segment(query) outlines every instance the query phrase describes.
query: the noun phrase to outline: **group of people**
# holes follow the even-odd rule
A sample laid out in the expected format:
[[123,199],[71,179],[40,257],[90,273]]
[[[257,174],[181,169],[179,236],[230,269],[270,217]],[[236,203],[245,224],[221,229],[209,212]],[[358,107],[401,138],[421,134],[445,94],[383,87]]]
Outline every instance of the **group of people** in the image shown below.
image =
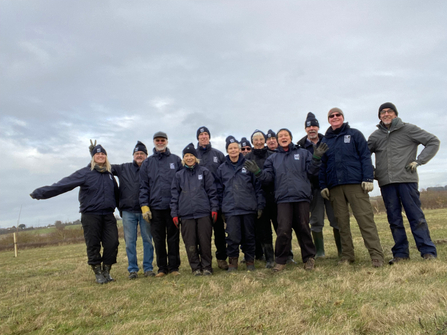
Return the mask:
[[[50,186],[41,187],[30,193],[33,199],[46,199],[79,187],[80,210],[89,264],[95,273],[97,283],[103,284],[113,280],[109,272],[116,261],[118,246],[118,233],[114,211],[117,206],[122,217],[128,262],[129,279],[137,279],[139,270],[136,248],[138,224],[143,242],[143,264],[144,276],[162,277],[171,274],[175,276],[180,275],[179,235],[181,231],[191,271],[195,275],[213,275],[211,244],[213,232],[218,268],[232,272],[238,269],[241,250],[247,271],[255,270],[255,259],[265,260],[266,267],[276,272],[283,271],[287,263],[294,262],[292,248],[292,230],[294,230],[301,250],[301,258],[306,270],[314,269],[316,258],[325,256],[323,231],[325,211],[332,228],[340,265],[356,261],[350,227],[349,205],[356,220],[374,268],[383,266],[384,257],[368,193],[373,190],[373,179],[378,180],[394,242],[392,264],[409,259],[409,245],[402,217],[402,206],[405,211],[420,255],[425,259],[437,258],[436,248],[431,238],[419,198],[417,167],[427,163],[438,151],[440,143],[437,137],[416,126],[402,121],[394,104],[388,102],[381,105],[378,112],[379,124],[367,141],[359,130],[350,127],[344,118],[344,112],[338,108],[330,109],[327,116],[330,126],[324,135],[319,132],[319,122],[313,113],[308,113],[304,127],[307,134],[294,145],[291,131],[285,127],[276,132],[255,130],[251,136],[251,142],[245,137],[238,141],[233,135],[226,138],[226,155],[211,146],[211,132],[205,125],[197,129],[197,146],[190,142],[183,150],[181,158],[169,151],[167,134],[161,131],[153,135],[153,153],[149,157],[146,146],[138,141],[133,151],[133,162],[121,164],[109,164],[105,148],[95,142],[90,145],[91,161],[88,166]],[[155,249],[157,273],[153,271],[153,253]],[[420,144],[425,147],[417,156],[417,149]],[[277,236],[273,245],[272,225]],[[370,158],[375,154],[375,168]],[[119,177],[119,187],[114,177]]]

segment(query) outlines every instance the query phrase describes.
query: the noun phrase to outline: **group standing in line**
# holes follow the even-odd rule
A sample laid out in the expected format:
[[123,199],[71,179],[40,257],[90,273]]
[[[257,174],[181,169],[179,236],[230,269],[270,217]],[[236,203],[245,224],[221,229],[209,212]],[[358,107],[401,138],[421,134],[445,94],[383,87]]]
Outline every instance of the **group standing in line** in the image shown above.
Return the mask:
[[[240,250],[244,255],[247,271],[255,270],[254,259],[264,259],[267,267],[276,272],[283,271],[287,263],[294,262],[291,248],[292,234],[294,229],[300,247],[304,270],[314,269],[316,258],[325,256],[323,230],[325,209],[331,227],[341,264],[354,263],[355,257],[350,227],[349,204],[359,227],[373,267],[381,267],[385,261],[368,193],[372,191],[374,178],[378,180],[394,242],[392,264],[410,259],[409,244],[402,219],[402,206],[406,213],[417,248],[424,259],[436,259],[437,253],[419,200],[417,168],[432,159],[439,149],[440,142],[437,137],[416,126],[402,121],[394,104],[388,102],[381,105],[378,112],[379,124],[367,140],[361,132],[349,126],[341,109],[332,107],[328,114],[329,127],[324,135],[319,133],[319,123],[313,113],[308,113],[304,127],[307,135],[294,144],[291,131],[284,127],[277,132],[255,130],[249,140],[244,137],[239,141],[233,135],[226,138],[227,156],[211,146],[211,132],[205,125],[196,129],[197,147],[190,143],[184,148],[181,158],[169,151],[167,134],[161,131],[153,135],[153,154],[149,156],[146,146],[139,140],[133,151],[133,162],[121,164],[109,164],[105,148],[95,142],[89,147],[92,158],[88,166],[50,186],[39,187],[30,194],[33,199],[47,199],[79,187],[80,209],[89,265],[93,268],[97,283],[102,284],[115,280],[110,275],[111,266],[115,264],[118,250],[118,230],[113,212],[117,206],[122,217],[128,262],[129,279],[137,279],[139,270],[136,248],[138,224],[143,242],[143,272],[146,277],[160,277],[180,274],[179,232],[181,232],[192,273],[197,276],[213,274],[211,248],[213,230],[217,264],[220,269],[232,272],[238,270]],[[154,249],[156,254],[157,274],[153,270]],[[272,224],[277,235],[275,244],[272,237]],[[418,145],[423,145],[424,149],[417,155]],[[373,153],[375,157],[375,168],[370,158]],[[119,177],[119,187],[114,177]]]

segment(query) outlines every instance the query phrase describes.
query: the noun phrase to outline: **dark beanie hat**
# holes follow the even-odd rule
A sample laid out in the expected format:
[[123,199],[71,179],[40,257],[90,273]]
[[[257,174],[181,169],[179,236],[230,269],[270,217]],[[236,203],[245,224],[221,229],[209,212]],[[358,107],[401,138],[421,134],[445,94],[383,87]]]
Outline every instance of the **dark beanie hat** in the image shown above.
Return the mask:
[[315,116],[312,112],[309,112],[307,115],[307,117],[305,123],[305,128],[312,126],[314,126],[319,127],[319,123]]
[[168,139],[168,137],[166,133],[161,131],[159,131],[155,133],[153,137],[153,139],[158,138],[163,138]]
[[199,135],[204,132],[207,132],[211,140],[211,134],[209,130],[206,126],[202,126],[197,129],[197,133],[196,137],[198,140]]
[[232,143],[239,143],[234,136],[231,135],[227,137],[225,141],[226,143],[226,147],[225,145],[226,150],[228,150],[228,146]]
[[183,156],[184,158],[185,154],[189,153],[195,156],[196,158],[197,156],[197,152],[195,148],[194,147],[193,143],[191,143],[187,145],[183,150]]
[[145,153],[146,155],[148,154],[146,146],[142,143],[143,142],[138,141],[133,151],[133,153],[135,153],[139,151],[141,151]]
[[95,146],[91,152],[91,155],[92,157],[97,153],[101,152],[105,154],[106,156],[107,154],[107,153],[105,149],[99,144]]
[[240,142],[240,143],[242,147],[249,146],[251,147],[251,142],[245,137],[243,137]]
[[396,114],[396,116],[398,116],[398,112],[396,107],[393,103],[389,102],[385,102],[387,103],[384,103],[379,107],[378,116],[380,120],[380,113],[383,109],[388,108],[392,109]]
[[278,130],[277,134],[279,134],[279,132],[283,131],[287,131],[289,134],[291,138],[292,141],[293,137],[291,131],[286,128],[280,128],[282,129]]
[[266,136],[266,139],[274,137],[272,138],[276,138],[276,133],[271,129],[269,129]]
[[265,141],[267,137],[261,130],[256,129],[252,134],[251,137],[251,141],[253,144],[253,135],[257,133],[261,133],[264,137]]

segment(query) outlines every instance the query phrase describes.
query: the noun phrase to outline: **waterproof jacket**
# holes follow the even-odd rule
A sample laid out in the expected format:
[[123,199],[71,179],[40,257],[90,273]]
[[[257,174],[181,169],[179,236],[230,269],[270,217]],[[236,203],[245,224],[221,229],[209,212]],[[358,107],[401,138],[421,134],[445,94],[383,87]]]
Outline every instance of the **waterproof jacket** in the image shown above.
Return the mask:
[[153,154],[145,160],[140,168],[140,186],[139,199],[140,207],[144,206],[148,206],[152,209],[161,210],[170,209],[171,193],[171,184],[176,172],[182,168],[181,159],[176,155],[171,153],[167,147],[165,152],[157,152],[154,147]]
[[195,163],[193,167],[184,166],[181,170],[176,173],[171,186],[171,201],[170,205],[172,217],[178,217],[184,219],[196,219],[212,215],[210,213],[219,211],[219,202],[213,174],[208,169]]
[[[302,139],[297,142],[297,146],[299,147],[308,150],[313,156],[314,149],[313,142],[309,141],[305,135]],[[319,175],[310,175],[309,178],[313,189],[319,189]],[[324,136],[323,134],[318,133],[319,140],[316,145],[318,147],[321,143],[321,141]]]
[[[251,160],[255,161],[259,168],[263,169],[265,161],[268,157],[275,153],[275,152],[270,150],[266,147],[265,147],[261,149],[254,149],[245,156],[246,161],[247,160]],[[274,191],[274,186],[271,182],[271,184],[262,184],[262,188],[267,202],[275,202]]]
[[113,213],[118,204],[118,199],[119,195],[118,186],[114,177],[110,172],[101,173],[96,170],[91,170],[90,163],[88,166],[83,168],[64,178],[50,186],[41,187],[33,191],[31,196],[36,199],[47,199],[69,191],[79,186],[80,188],[78,197],[80,204],[80,213],[87,214],[104,215]]
[[134,160],[132,163],[116,164],[112,164],[112,173],[119,178],[119,197],[120,195],[119,208],[120,212],[125,211],[136,213],[140,213],[141,211],[139,204],[140,168]]
[[222,212],[226,215],[231,216],[236,215],[255,214],[259,210],[265,209],[265,200],[261,186],[261,183],[255,178],[253,174],[244,167],[245,159],[240,153],[238,162],[234,165],[228,156],[226,156],[225,161],[217,170],[218,185],[217,189]]
[[258,179],[267,184],[274,183],[275,199],[277,203],[281,203],[300,202],[305,201],[310,202],[312,198],[311,185],[310,186],[309,176],[318,174],[320,161],[312,158],[312,154],[307,150],[299,148],[291,142],[288,147],[288,151],[285,151],[283,147],[279,146],[276,153],[267,158],[264,165],[264,169],[257,176]]
[[[404,169],[408,164],[416,160],[419,165],[425,164],[433,158],[439,149],[440,143],[439,139],[434,135],[412,124],[405,123],[398,117],[393,119],[389,130],[381,122],[377,125],[378,129],[371,134],[368,140],[368,146],[370,151],[375,154],[375,160],[376,164],[375,173],[375,178],[379,181],[379,186],[383,186],[392,183],[405,183],[418,182],[418,176],[417,171],[413,173]],[[418,145],[426,146],[416,158]]]
[[210,142],[205,148],[197,145],[197,156],[200,160],[200,165],[206,167],[213,175],[216,179],[216,174],[217,170],[221,164],[225,161],[225,155],[220,151],[212,147]]
[[327,143],[329,149],[323,156],[321,160],[321,165],[319,177],[320,189],[328,188],[329,189],[339,185],[352,184],[360,184],[363,182],[373,182],[373,168],[371,158],[366,139],[361,132],[356,129],[350,127],[348,123],[344,123],[341,127],[335,130],[329,127],[322,141]]

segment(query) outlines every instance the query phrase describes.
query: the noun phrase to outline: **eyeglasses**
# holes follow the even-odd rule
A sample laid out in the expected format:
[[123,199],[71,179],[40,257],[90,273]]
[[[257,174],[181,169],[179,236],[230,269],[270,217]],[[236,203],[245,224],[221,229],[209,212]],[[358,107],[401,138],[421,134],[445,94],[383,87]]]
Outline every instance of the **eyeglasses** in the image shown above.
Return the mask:
[[160,143],[166,142],[166,139],[156,139],[153,141],[158,142],[162,142]]
[[384,110],[380,111],[380,115],[383,115],[387,113],[388,114],[393,114],[394,112],[394,110],[390,110],[392,109],[388,110]]
[[245,148],[244,146],[242,149],[241,147],[241,151],[251,151],[251,148],[249,147]]
[[339,117],[342,115],[339,113],[334,113],[330,115],[329,118]]

